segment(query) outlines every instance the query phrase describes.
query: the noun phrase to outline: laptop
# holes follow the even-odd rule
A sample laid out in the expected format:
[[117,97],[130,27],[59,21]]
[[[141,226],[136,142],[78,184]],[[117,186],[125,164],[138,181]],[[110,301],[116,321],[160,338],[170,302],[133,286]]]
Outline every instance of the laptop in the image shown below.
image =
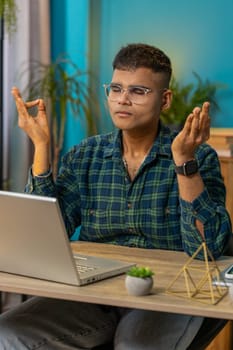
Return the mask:
[[229,269],[229,265],[228,267],[224,269],[224,270],[220,272],[219,277],[220,278],[214,277],[212,280],[212,284],[216,286],[226,286],[230,287],[233,283],[233,279],[228,278],[225,276],[225,272]]
[[112,259],[75,254],[73,254],[60,209],[57,198],[46,197],[32,194],[20,193],[5,191],[0,191],[0,271],[52,281],[79,286],[87,284],[117,275],[122,274],[135,264]]

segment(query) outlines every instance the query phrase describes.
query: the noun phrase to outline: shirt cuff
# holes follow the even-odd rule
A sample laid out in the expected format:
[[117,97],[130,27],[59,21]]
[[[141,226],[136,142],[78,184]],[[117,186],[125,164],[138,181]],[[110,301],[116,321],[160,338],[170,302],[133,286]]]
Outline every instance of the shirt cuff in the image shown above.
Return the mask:
[[36,183],[40,184],[41,182],[44,183],[43,179],[44,180],[49,179],[52,173],[51,167],[47,172],[43,173],[45,174],[41,174],[38,176],[34,176],[32,172],[32,167],[30,167],[28,174],[28,178],[27,183],[25,188],[25,192],[29,193],[33,193],[35,185],[35,183]]
[[32,169],[31,167],[31,169],[32,177],[37,178],[45,178],[49,177],[52,173],[52,170],[50,166],[50,169],[45,172],[41,174],[33,174]]
[[191,224],[193,224],[196,219],[200,221],[204,224],[213,216],[215,215],[216,211],[216,205],[211,199],[206,188],[204,191],[192,202],[188,202],[180,198],[181,210],[186,217],[185,221]]

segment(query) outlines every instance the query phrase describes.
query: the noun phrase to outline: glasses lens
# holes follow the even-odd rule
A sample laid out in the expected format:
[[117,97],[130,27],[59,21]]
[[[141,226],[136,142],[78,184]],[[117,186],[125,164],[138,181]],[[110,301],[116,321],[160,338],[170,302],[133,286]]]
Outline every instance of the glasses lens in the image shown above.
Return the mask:
[[123,89],[120,85],[114,84],[110,84],[108,85],[104,85],[105,89],[106,96],[112,101],[119,101],[119,100],[123,94],[123,93],[127,93],[127,96],[130,101],[137,104],[141,104],[145,103],[147,93],[151,91],[150,90],[144,87],[136,86],[131,86],[127,89]]
[[106,87],[106,94],[109,98],[109,99],[113,101],[117,101],[119,98],[122,92],[122,90],[121,86],[113,84],[111,84]]
[[128,90],[128,95],[130,100],[135,103],[143,103],[144,99],[145,101],[146,92],[145,88],[141,87],[133,86],[135,87],[130,87]]

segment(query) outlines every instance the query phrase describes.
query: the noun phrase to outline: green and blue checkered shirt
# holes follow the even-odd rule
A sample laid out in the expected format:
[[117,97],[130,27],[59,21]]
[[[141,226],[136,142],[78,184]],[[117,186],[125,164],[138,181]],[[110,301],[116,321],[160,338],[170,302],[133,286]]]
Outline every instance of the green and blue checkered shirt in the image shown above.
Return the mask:
[[79,240],[107,243],[144,248],[153,248],[186,251],[190,256],[194,253],[202,241],[200,236],[195,226],[195,219],[200,220],[204,225],[205,238],[208,246],[215,258],[221,255],[231,232],[231,223],[225,208],[225,189],[216,152],[206,144],[200,146],[195,155],[199,165],[199,170],[205,184],[205,189],[192,203],[186,202],[179,197],[177,181],[171,151],[171,144],[175,135],[167,128],[161,125],[159,134],[155,141],[153,147],[132,182],[129,177],[122,161],[122,142],[121,131],[117,131],[103,135],[99,135],[88,138],[70,150],[63,158],[55,185],[51,175],[43,177],[30,177],[26,188],[27,192],[43,195],[58,197],[68,234],[70,237],[77,227],[81,225]]

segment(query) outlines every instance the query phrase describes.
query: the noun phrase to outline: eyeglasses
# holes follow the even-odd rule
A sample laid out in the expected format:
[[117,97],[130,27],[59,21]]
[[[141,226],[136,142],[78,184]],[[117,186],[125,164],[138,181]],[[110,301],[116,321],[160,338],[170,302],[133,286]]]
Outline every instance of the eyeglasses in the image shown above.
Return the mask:
[[103,86],[105,90],[105,93],[107,97],[111,101],[116,102],[114,101],[119,101],[119,99],[125,91],[126,94],[127,92],[128,99],[132,102],[136,104],[142,104],[146,102],[146,98],[148,94],[152,92],[152,89],[141,86],[138,86],[134,85],[130,86],[126,89],[123,89],[121,85],[112,83],[110,84],[104,84]]

